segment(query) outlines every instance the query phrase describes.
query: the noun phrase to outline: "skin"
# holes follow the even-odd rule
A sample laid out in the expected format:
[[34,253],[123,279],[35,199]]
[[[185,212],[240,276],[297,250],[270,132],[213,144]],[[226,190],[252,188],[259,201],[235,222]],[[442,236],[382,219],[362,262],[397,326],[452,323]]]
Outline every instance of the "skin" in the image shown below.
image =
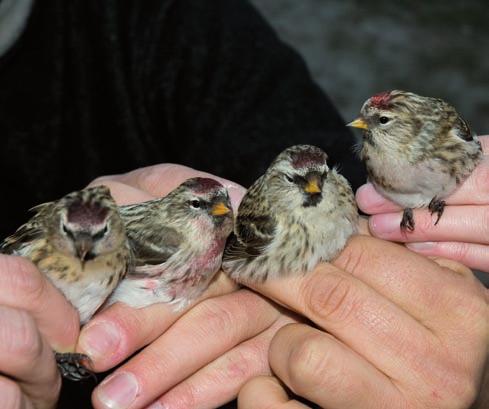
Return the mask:
[[[137,384],[137,396],[128,407],[135,408],[166,404],[173,408],[214,408],[236,396],[246,381],[258,375],[271,375],[268,358],[270,343],[280,328],[299,319],[254,292],[243,289],[236,292],[236,286],[220,275],[205,295],[206,299],[186,313],[173,314],[162,304],[136,310],[118,304],[100,313],[83,329],[76,351],[90,354],[97,371],[107,369],[122,361],[137,350],[147,345],[142,351],[114,372],[110,380],[123,373],[129,374],[129,387],[133,379]],[[175,165],[160,165],[134,171],[124,175],[112,176],[98,179],[95,184],[107,184],[118,202],[133,203],[165,194],[189,177],[206,174]],[[396,284],[410,277],[413,260],[409,258],[411,252],[391,254],[392,249],[400,247],[379,241],[382,257],[375,257],[376,263],[368,275],[375,278],[384,270],[390,271],[384,280],[392,285],[378,296],[387,303],[396,297]],[[473,356],[466,354],[468,344],[477,345],[488,342],[487,335],[476,330],[474,322],[467,323],[459,317],[446,316],[445,304],[441,312],[430,304],[426,311],[434,311],[434,319],[446,326],[460,325],[460,343],[453,345],[454,353],[462,357],[467,367],[473,368]],[[467,273],[462,287],[459,281],[447,283],[446,292],[463,290],[455,310],[485,303],[483,308],[487,308],[487,294],[473,293],[471,275]],[[430,293],[423,293],[423,289],[430,288],[422,278],[436,274],[431,286],[438,293],[444,280],[438,276],[436,265],[431,264],[409,281],[409,294],[420,292],[419,299],[427,298],[431,302]],[[115,393],[111,402],[107,400],[109,380],[94,390],[93,401],[95,408],[123,407]],[[39,386],[44,396],[57,396],[57,389],[43,377],[29,380],[29,385]],[[455,364],[453,374],[456,381],[478,382],[479,377]],[[243,194],[243,189],[228,181],[223,181],[230,191],[234,208]],[[355,260],[364,250],[349,245],[342,254],[351,254],[352,265],[360,265]],[[443,365],[445,357],[437,356],[435,364]],[[377,355],[384,356],[384,346],[378,345]],[[297,295],[286,292],[284,296],[293,301]],[[367,343],[372,332],[368,332],[361,338]],[[78,333],[75,326],[75,335],[66,342],[68,347]],[[392,258],[399,262],[393,270]],[[67,330],[63,329],[59,336],[67,336]],[[109,334],[118,341],[111,344]],[[292,301],[284,300],[280,303],[291,305]],[[104,345],[110,353],[101,353]],[[367,278],[359,276],[358,280],[367,282]],[[366,264],[372,265],[371,260],[366,258]],[[412,377],[417,374],[406,370]],[[51,309],[57,311],[61,308],[57,306]],[[452,268],[460,268],[454,262]],[[119,393],[118,397],[129,396]],[[266,294],[268,290],[258,289]],[[49,391],[41,388],[49,386]]]
[[[489,291],[480,284],[470,270],[458,263],[447,260],[431,260],[416,254],[401,246],[365,236],[355,236],[338,258],[331,263],[321,265],[311,274],[278,282],[268,282],[254,289],[312,320],[317,327],[301,324],[291,324],[280,329],[272,340],[269,352],[269,361],[274,374],[291,390],[324,408],[377,408],[468,408],[479,393],[480,384],[488,354],[489,336]],[[253,380],[242,389],[239,398],[240,409],[281,408],[301,408],[306,407],[288,396],[283,385],[268,377]]]
[[416,221],[416,231],[403,233],[397,228],[402,216],[398,206],[379,195],[370,184],[362,186],[357,192],[356,196],[359,207],[366,213],[372,215],[369,220],[369,225],[372,235],[386,240],[404,242],[412,250],[427,256],[444,257],[458,261],[471,268],[489,272],[489,231],[488,227],[489,209],[489,135],[479,137],[482,145],[484,155],[483,160],[461,187],[446,199],[447,204],[444,214],[439,223],[435,226],[429,212],[424,209],[414,210],[414,217]]
[[55,405],[61,385],[61,381],[57,368],[52,349],[68,352],[73,351],[79,334],[79,322],[77,312],[55,288],[35,267],[31,262],[20,257],[0,255],[0,337],[0,392],[3,407],[10,409],[28,409],[32,408],[47,409]]

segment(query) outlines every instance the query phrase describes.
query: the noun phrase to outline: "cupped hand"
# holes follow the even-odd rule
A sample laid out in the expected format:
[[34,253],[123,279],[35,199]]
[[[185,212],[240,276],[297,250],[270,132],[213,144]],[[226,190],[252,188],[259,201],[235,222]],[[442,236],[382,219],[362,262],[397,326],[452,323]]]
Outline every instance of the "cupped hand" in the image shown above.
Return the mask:
[[479,137],[483,147],[484,156],[482,161],[469,178],[450,196],[446,200],[447,205],[438,224],[434,224],[436,215],[431,216],[427,209],[414,210],[415,225],[415,231],[402,233],[399,227],[402,215],[399,207],[381,196],[370,183],[358,188],[356,198],[360,209],[371,216],[369,222],[370,231],[376,237],[392,241],[405,242],[410,249],[424,255],[449,258],[460,262],[471,268],[489,272],[489,136]]
[[[412,252],[396,244],[365,236],[354,236],[337,259],[330,264],[321,264],[312,272],[303,276],[271,281],[261,285],[253,285],[254,289],[310,319],[315,325],[296,324],[288,325],[279,330],[272,341],[269,353],[270,365],[276,377],[296,394],[326,408],[377,408],[468,408],[479,393],[483,372],[489,355],[489,290],[485,289],[467,268],[451,260],[431,260]],[[306,407],[297,401],[291,401],[281,383],[268,377],[261,377],[252,381],[243,388],[239,397],[239,408]]]
[[78,314],[64,297],[37,269],[29,260],[14,256],[0,255],[0,399],[2,407],[16,409],[28,409],[32,408],[43,409],[53,408],[57,401],[61,385],[61,381],[54,358],[53,349],[59,352],[69,352],[74,350],[79,331]]
[[[100,371],[111,368],[144,347],[140,352],[118,369],[95,389],[92,399],[96,408],[139,408],[149,404],[188,408],[213,408],[234,398],[243,384],[254,375],[270,373],[267,358],[268,345],[276,329],[294,320],[279,310],[276,305],[247,290],[240,290],[232,294],[222,295],[236,290],[237,286],[221,273],[206,292],[203,301],[182,316],[183,312],[175,313],[168,305],[158,304],[138,310],[122,304],[116,304],[98,314],[82,329],[77,351],[88,354],[92,360],[94,369]],[[216,178],[227,187],[235,211],[244,192],[243,188],[231,182],[180,165],[158,165],[137,170],[124,175],[109,176],[96,179],[91,185],[103,184],[108,186],[119,204],[134,203],[165,195],[189,177],[204,176]]]

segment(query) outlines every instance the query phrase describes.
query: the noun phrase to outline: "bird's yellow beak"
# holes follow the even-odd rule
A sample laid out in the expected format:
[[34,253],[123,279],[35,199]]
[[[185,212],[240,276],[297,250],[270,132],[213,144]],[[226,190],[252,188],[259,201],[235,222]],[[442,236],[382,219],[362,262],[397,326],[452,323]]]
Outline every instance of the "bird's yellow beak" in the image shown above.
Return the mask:
[[360,117],[347,124],[347,126],[363,129],[367,130],[368,129],[368,125],[363,118]]
[[226,206],[223,202],[219,202],[213,206],[211,210],[211,214],[214,216],[220,216],[228,214],[231,211],[229,207]]
[[310,194],[321,193],[321,189],[319,185],[320,182],[318,177],[314,176],[310,178],[309,177],[308,182],[304,190],[308,193]]

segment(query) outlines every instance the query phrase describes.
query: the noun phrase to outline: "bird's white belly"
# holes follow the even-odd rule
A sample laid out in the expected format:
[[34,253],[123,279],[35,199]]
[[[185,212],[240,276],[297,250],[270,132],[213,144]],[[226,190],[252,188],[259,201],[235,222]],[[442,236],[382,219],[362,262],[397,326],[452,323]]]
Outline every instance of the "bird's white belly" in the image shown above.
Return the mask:
[[388,186],[392,186],[394,188],[385,187],[381,185],[374,180],[371,181],[374,185],[377,191],[387,198],[405,208],[411,208],[426,207],[434,197],[439,199],[443,198],[450,194],[456,187],[456,181],[450,174],[441,170],[439,165],[434,161],[428,161],[415,165],[402,161],[397,160],[393,161],[385,160],[379,160],[376,164],[373,158],[372,165],[379,174],[383,175]]
[[93,315],[103,303],[112,291],[113,286],[107,286],[107,278],[110,273],[100,274],[101,280],[94,280],[92,276],[86,279],[74,282],[70,282],[58,281],[54,283],[56,287],[62,291],[65,296],[79,312],[80,320],[81,325],[85,324]]

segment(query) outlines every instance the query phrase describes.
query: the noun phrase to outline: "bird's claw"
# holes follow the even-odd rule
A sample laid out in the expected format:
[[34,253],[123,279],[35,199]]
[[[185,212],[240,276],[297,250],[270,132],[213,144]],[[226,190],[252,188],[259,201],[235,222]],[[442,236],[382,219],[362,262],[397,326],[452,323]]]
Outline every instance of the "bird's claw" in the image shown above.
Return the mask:
[[433,198],[430,203],[428,207],[432,216],[435,212],[437,215],[437,219],[433,225],[437,225],[444,211],[444,210],[446,203],[445,201],[434,198]]
[[85,380],[91,378],[96,380],[96,377],[94,373],[86,367],[83,363],[85,361],[91,362],[90,358],[87,355],[79,353],[61,353],[55,352],[55,358],[60,372],[63,378],[73,381],[80,381]]
[[403,216],[400,225],[401,231],[404,232],[407,230],[411,231],[410,232],[414,231],[415,224],[413,214],[413,210],[410,208],[405,208],[403,212]]

